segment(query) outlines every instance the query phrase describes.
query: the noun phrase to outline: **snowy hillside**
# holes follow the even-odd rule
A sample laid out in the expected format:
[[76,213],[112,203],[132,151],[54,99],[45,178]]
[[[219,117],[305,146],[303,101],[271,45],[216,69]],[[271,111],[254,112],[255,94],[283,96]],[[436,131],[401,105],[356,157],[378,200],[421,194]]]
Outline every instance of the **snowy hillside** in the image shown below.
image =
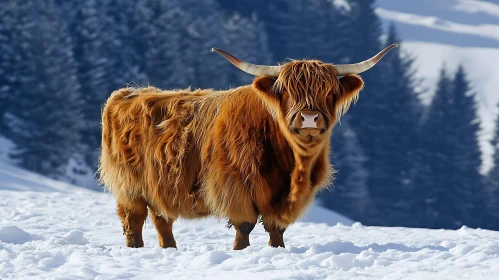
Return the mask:
[[404,42],[403,47],[407,53],[416,57],[417,76],[422,80],[419,88],[428,89],[424,101],[428,104],[435,87],[439,71],[444,63],[453,73],[459,64],[463,64],[468,73],[477,96],[480,117],[482,121],[481,148],[484,155],[482,171],[487,172],[492,166],[491,156],[493,149],[489,142],[493,135],[494,124],[498,114],[499,92],[499,52],[499,2],[474,0],[423,0],[419,1],[407,0],[377,0],[379,7],[376,11],[386,27],[390,22],[394,22]]
[[483,170],[486,171],[492,167],[492,158],[493,148],[490,144],[494,131],[496,118],[498,114],[497,106],[499,99],[499,64],[490,63],[488,62],[499,61],[499,48],[472,48],[424,42],[407,42],[403,44],[403,49],[417,57],[416,63],[418,70],[417,77],[423,81],[420,87],[428,89],[423,97],[426,104],[430,103],[433,92],[434,93],[440,69],[444,63],[454,72],[459,64],[464,64],[467,70],[472,83],[472,87],[477,94],[476,98],[479,109],[479,116],[482,121],[482,132],[479,136],[483,155]]
[[[234,232],[225,228],[225,221],[210,219],[177,222],[173,227],[179,250],[158,248],[154,226],[148,221],[144,230],[145,248],[133,249],[125,247],[120,223],[115,213],[115,200],[108,194],[89,191],[52,180],[3,164],[0,167],[0,263],[0,279],[56,278],[69,279],[247,279],[379,279],[383,277],[394,279],[494,279],[499,270],[499,232],[462,228],[456,231],[397,228],[365,227],[319,207],[313,207],[306,218],[290,227],[285,234],[287,248],[274,249],[267,246],[268,236],[259,224],[250,236],[252,246],[242,251],[231,251]],[[28,187],[34,191],[25,191]]]
[[391,21],[395,22],[404,40],[415,41],[422,41],[454,45],[464,47],[486,47],[499,48],[499,3],[495,3],[482,0],[421,0],[417,1],[409,0],[377,0],[378,9],[377,14],[383,19],[385,24]]

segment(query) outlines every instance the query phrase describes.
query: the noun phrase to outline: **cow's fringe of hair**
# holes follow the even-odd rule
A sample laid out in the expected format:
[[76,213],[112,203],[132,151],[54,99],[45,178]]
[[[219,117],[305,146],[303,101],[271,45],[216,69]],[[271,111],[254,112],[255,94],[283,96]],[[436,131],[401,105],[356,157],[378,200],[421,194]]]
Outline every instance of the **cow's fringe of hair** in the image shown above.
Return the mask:
[[[289,92],[292,92],[292,101],[289,113],[296,112],[308,108],[314,108],[327,116],[332,115],[331,108],[327,107],[326,99],[327,93],[336,92],[339,90],[339,81],[333,65],[329,64],[325,64],[319,61],[312,60],[305,62],[298,60],[293,60],[280,67],[281,71],[279,77],[273,87],[281,93],[284,89]],[[287,114],[286,119],[289,119],[291,116]]]

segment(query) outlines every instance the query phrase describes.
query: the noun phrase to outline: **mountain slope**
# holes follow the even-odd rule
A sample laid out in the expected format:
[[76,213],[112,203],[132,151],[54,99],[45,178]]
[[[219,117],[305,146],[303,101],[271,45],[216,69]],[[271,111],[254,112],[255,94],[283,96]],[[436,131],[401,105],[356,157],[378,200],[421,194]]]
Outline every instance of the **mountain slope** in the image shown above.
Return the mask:
[[471,80],[471,86],[476,94],[476,98],[479,108],[479,116],[481,120],[482,133],[479,136],[482,152],[484,156],[482,169],[483,173],[492,168],[492,159],[493,147],[489,144],[494,134],[495,122],[498,114],[497,105],[499,102],[499,78],[499,65],[488,62],[499,61],[499,48],[472,48],[424,42],[406,42],[402,45],[403,49],[417,57],[416,65],[418,69],[417,76],[422,82],[419,86],[426,89],[423,98],[424,103],[429,104],[433,95],[438,77],[438,73],[444,64],[453,71],[456,69],[459,64],[463,64]]
[[449,44],[464,47],[488,47],[499,48],[499,39],[497,31],[499,27],[499,4],[495,4],[490,2],[475,0],[421,0],[417,1],[407,0],[378,0],[376,4],[380,7],[376,10],[386,26],[390,22],[395,22],[404,40],[413,41],[423,41],[437,43]]
[[[179,250],[158,248],[154,226],[148,220],[144,229],[145,248],[133,249],[125,247],[120,223],[115,211],[115,200],[109,194],[94,192],[55,181],[5,165],[0,166],[1,174],[0,182],[11,182],[0,186],[0,279],[25,279],[33,277],[75,279],[192,279],[248,279],[252,278],[271,279],[365,279],[369,278],[378,279],[384,276],[389,279],[421,279],[425,278],[456,279],[466,275],[466,279],[495,279],[494,275],[499,271],[499,233],[485,230],[475,230],[464,227],[458,231],[399,228],[365,227],[357,222],[351,226],[333,223],[331,217],[339,218],[335,213],[316,207],[312,208],[308,217],[289,227],[285,234],[287,248],[274,249],[267,246],[268,236],[259,224],[251,234],[251,246],[243,251],[231,250],[235,230],[226,230],[224,221],[209,219],[190,221],[177,221],[173,227]],[[24,191],[28,185],[36,183],[36,191]],[[340,217],[343,223],[352,224],[349,220]]]
[[479,106],[479,114],[482,125],[482,131],[479,136],[483,158],[482,173],[486,173],[492,166],[491,156],[493,149],[489,142],[494,132],[495,122],[498,112],[496,107],[499,102],[498,90],[499,86],[499,64],[495,62],[499,60],[499,3],[495,1],[465,0],[443,0],[439,1],[427,0],[416,1],[408,0],[377,0],[379,7],[376,11],[386,28],[391,23],[395,24],[404,42],[402,46],[407,54],[416,57],[417,76],[421,81],[417,86],[425,93],[423,97],[426,104],[430,103],[434,90],[439,71],[444,64],[454,72],[459,64],[463,64],[470,78]]

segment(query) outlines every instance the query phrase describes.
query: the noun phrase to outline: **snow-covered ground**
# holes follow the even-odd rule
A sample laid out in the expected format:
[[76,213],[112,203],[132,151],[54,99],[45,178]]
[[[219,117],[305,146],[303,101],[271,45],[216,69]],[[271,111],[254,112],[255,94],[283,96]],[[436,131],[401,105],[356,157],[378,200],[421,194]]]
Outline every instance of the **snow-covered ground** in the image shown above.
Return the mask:
[[[225,222],[212,219],[175,222],[174,228],[178,249],[163,249],[158,247],[154,227],[148,219],[144,231],[145,247],[137,249],[125,248],[120,223],[115,213],[115,200],[109,194],[94,192],[42,177],[2,163],[0,170],[0,279],[255,279],[495,279],[499,271],[499,232],[465,228],[455,231],[400,228],[366,227],[319,207],[313,207],[307,216],[299,222],[289,227],[285,234],[286,248],[271,248],[267,246],[268,236],[259,224],[251,234],[251,247],[241,251],[231,250],[235,230],[225,229]],[[25,191],[29,188],[37,191]]]
[[377,0],[378,7],[376,12],[381,19],[385,28],[391,23],[395,24],[403,40],[402,48],[408,54],[416,58],[417,76],[420,80],[418,87],[423,90],[426,104],[430,102],[436,85],[439,71],[445,63],[452,75],[459,64],[463,64],[472,82],[473,89],[476,94],[479,110],[479,116],[482,122],[482,130],[479,136],[483,159],[482,172],[485,173],[492,168],[492,156],[493,148],[490,143],[494,133],[495,123],[498,113],[497,105],[499,101],[499,31],[499,1],[469,0]]
[[[46,184],[45,181],[50,179],[39,177],[39,176],[29,172],[23,171],[19,169],[12,171],[10,166],[16,165],[16,161],[11,157],[15,149],[15,144],[7,138],[0,135],[0,189],[10,189],[39,191],[41,189],[46,189],[61,190],[61,186],[66,189],[68,185],[62,182],[51,181],[51,184]],[[75,154],[73,158],[71,158],[67,167],[66,168],[66,175],[63,181],[73,183],[88,189],[96,190],[100,189],[94,175],[94,173],[84,162],[81,155]],[[39,182],[40,178],[43,182]]]

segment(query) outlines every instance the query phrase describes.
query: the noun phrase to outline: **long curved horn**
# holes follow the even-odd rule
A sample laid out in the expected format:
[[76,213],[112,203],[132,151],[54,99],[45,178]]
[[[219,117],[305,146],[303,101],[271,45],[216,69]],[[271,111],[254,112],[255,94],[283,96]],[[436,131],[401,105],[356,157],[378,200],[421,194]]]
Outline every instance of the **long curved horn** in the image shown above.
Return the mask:
[[256,76],[276,78],[279,76],[280,66],[271,66],[257,65],[246,62],[241,60],[222,50],[217,48],[212,48],[212,51],[217,53],[221,55],[238,68],[247,73]]
[[376,55],[369,59],[359,63],[353,64],[343,64],[335,65],[335,67],[339,76],[342,76],[350,74],[358,74],[368,70],[372,67],[386,54],[391,50],[399,46],[397,45],[399,44],[392,44],[384,49]]

